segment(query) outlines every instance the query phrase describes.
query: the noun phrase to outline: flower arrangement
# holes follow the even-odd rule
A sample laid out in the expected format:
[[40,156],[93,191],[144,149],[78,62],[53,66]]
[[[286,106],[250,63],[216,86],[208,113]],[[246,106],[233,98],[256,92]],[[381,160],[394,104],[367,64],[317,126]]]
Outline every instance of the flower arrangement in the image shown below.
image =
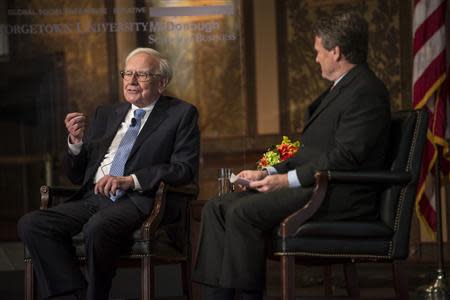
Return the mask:
[[291,142],[288,136],[283,136],[281,143],[275,146],[270,147],[267,152],[263,154],[262,158],[257,162],[257,168],[262,169],[263,167],[272,166],[289,158],[293,156],[297,152],[300,147],[300,141]]

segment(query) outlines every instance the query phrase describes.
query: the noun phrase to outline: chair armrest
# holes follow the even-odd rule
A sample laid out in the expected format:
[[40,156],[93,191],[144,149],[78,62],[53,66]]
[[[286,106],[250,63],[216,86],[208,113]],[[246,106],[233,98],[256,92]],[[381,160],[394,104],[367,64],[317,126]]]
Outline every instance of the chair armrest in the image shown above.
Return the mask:
[[187,185],[175,186],[168,186],[167,188],[167,192],[181,194],[188,196],[197,197],[199,190],[198,186],[195,184],[185,184]]
[[290,215],[283,220],[280,224],[280,233],[282,238],[286,238],[295,234],[300,226],[308,220],[318,209],[322,204],[326,194],[328,186],[328,173],[325,171],[320,171],[315,173],[315,181],[316,181],[313,194],[307,204],[303,207]]
[[149,240],[151,236],[156,230],[160,223],[163,217],[165,208],[167,187],[164,182],[160,182],[158,189],[155,195],[155,202],[154,200],[153,208],[147,218],[141,226],[141,238],[144,240]]
[[[147,240],[157,229],[164,215],[166,192],[177,193],[194,198],[198,195],[198,189],[197,185],[191,184],[176,187],[167,185],[161,182],[155,195],[155,200],[153,208],[142,225],[141,228],[141,235],[143,239]],[[79,187],[71,187],[47,186],[45,185],[40,187],[41,201],[40,209],[47,209],[57,203],[63,202],[64,200],[73,195],[78,191]]]
[[153,207],[147,218],[141,227],[141,238],[144,240],[149,240],[159,226],[163,217],[166,203],[166,193],[175,193],[190,197],[194,199],[198,196],[198,189],[197,185],[193,184],[189,184],[180,186],[169,186],[162,182],[161,182],[155,196],[155,199]]
[[411,180],[411,175],[409,172],[401,171],[382,171],[362,172],[330,171],[326,171],[328,176],[329,183],[360,183],[365,184],[372,183],[387,184],[391,185],[398,184],[408,184]]
[[335,171],[328,170],[326,171],[318,171],[315,175],[315,183],[313,195],[306,205],[297,211],[285,218],[280,224],[280,235],[284,238],[295,235],[301,225],[303,224],[312,217],[322,204],[325,198],[328,186],[331,183],[337,183],[372,184],[401,185],[407,185],[411,180],[411,175],[409,172],[401,171],[371,171],[363,172]]
[[73,195],[78,191],[79,187],[71,187],[51,186],[44,185],[40,187],[41,200],[40,209],[43,210],[53,206],[57,201],[58,203],[62,202],[69,197]]

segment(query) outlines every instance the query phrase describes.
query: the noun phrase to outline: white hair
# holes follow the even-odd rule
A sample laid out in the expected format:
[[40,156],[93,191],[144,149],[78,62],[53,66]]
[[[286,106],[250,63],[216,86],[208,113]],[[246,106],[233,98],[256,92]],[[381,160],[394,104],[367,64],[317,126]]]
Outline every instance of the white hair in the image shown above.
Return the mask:
[[156,50],[151,48],[145,48],[141,47],[143,48],[137,48],[131,51],[127,56],[125,60],[125,64],[128,64],[129,59],[137,54],[141,53],[145,53],[155,58],[159,61],[159,74],[160,72],[162,78],[165,82],[164,86],[167,86],[170,82],[172,78],[172,68],[168,61]]

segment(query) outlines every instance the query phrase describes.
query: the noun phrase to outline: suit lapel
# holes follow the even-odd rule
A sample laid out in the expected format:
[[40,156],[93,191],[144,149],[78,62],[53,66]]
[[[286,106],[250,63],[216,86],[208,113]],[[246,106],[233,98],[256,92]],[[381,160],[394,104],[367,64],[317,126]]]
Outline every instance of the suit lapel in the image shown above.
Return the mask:
[[114,109],[114,114],[112,114],[108,121],[107,130],[103,138],[103,142],[101,143],[103,146],[102,151],[103,155],[104,155],[111,144],[114,138],[130,107],[130,104],[126,103],[124,103]]
[[114,109],[114,113],[111,115],[107,121],[108,122],[106,131],[102,139],[101,146],[102,144],[102,149],[101,153],[105,154],[107,150],[110,145],[111,145],[112,141],[117,133],[119,127],[123,121],[127,112],[128,112],[130,105],[126,103],[124,103]]
[[334,99],[339,95],[339,91],[336,87],[328,91],[328,93],[324,96],[320,102],[320,103],[308,120],[304,127],[303,132],[320,114],[332,101]]
[[[306,129],[320,114],[322,112],[332,103],[335,98],[339,96],[341,90],[351,83],[351,82],[361,71],[364,65],[358,65],[349,71],[347,75],[346,75],[339,81],[337,85],[328,91],[321,95],[318,99],[320,103],[308,120],[305,125],[303,131],[307,130]],[[322,96],[323,98],[319,100]]]
[[116,134],[122,121],[124,120],[125,116],[129,109],[130,104],[126,103],[122,103],[114,109],[114,110],[108,118],[107,130],[101,140],[98,144],[97,153],[98,158],[95,164],[97,167],[92,169],[92,174],[88,178],[94,177],[98,167],[102,161]]
[[327,96],[330,90],[330,88],[329,88],[324,92],[308,106],[307,110],[306,121],[308,122],[312,117],[321,103],[323,99]]
[[134,144],[129,156],[128,160],[131,158],[140,146],[147,138],[150,135],[156,130],[161,123],[167,116],[166,110],[168,109],[169,104],[169,100],[162,96],[157,102],[140,133],[139,134]]
[[115,113],[114,115],[111,119],[111,124],[112,125],[108,126],[108,130],[106,134],[107,137],[111,139],[109,145],[108,143],[108,147],[117,133],[119,127],[124,120],[126,115],[129,110],[131,105],[127,103],[123,103],[123,104],[119,106],[115,109]]

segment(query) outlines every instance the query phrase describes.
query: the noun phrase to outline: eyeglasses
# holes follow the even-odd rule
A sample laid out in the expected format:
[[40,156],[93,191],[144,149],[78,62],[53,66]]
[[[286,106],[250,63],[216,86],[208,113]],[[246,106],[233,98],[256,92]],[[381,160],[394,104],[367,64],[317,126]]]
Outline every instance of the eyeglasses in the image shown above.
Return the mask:
[[123,79],[128,81],[132,80],[135,75],[137,79],[140,82],[145,82],[150,80],[154,77],[161,76],[161,74],[155,74],[150,72],[138,71],[121,71],[120,74]]

